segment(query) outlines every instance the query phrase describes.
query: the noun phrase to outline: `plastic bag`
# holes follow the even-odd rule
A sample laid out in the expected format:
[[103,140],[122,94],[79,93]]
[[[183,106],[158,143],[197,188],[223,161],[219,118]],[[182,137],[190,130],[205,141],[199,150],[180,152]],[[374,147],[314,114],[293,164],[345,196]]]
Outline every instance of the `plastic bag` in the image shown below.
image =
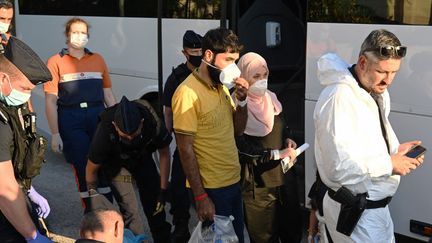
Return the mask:
[[211,225],[207,226],[203,226],[203,222],[199,221],[188,242],[189,243],[237,243],[239,242],[234,230],[232,222],[235,218],[232,216],[226,216],[214,215],[214,221]]
[[144,240],[148,240],[148,237],[144,234],[135,235],[132,231],[126,228],[124,229],[123,242],[124,243],[140,243],[144,241]]

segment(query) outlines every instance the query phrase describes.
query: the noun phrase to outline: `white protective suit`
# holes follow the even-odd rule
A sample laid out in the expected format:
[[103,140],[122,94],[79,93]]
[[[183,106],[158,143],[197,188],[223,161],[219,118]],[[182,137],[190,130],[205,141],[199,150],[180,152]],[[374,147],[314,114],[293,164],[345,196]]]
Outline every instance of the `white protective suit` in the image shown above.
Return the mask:
[[[349,70],[349,66],[335,54],[330,53],[322,56],[318,61],[318,77],[321,84],[325,86],[318,100],[314,111],[315,133],[315,155],[318,169],[323,182],[329,187],[336,191],[343,185],[355,194],[367,192],[370,200],[377,201],[395,194],[401,176],[392,175],[392,162],[381,130],[378,107],[376,102],[368,92],[361,88]],[[334,242],[381,242],[385,243],[394,242],[393,226],[388,207],[365,210],[351,236],[348,237],[336,231],[336,225],[340,208],[340,204],[332,199],[326,194],[323,203],[325,221],[331,236]],[[391,154],[398,152],[399,142],[389,122],[388,117],[390,110],[390,98],[387,90],[382,94],[378,96],[390,149]]]

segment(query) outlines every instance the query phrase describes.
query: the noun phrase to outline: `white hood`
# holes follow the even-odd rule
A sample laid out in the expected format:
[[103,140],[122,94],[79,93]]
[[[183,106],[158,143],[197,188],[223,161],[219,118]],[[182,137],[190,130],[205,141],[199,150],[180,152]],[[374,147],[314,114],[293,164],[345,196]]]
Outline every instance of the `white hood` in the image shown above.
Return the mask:
[[[359,97],[366,100],[371,100],[371,96],[367,91],[363,89],[359,89],[359,85],[349,70],[350,65],[340,58],[337,54],[333,53],[327,53],[320,57],[318,61],[317,75],[321,85],[328,86],[338,84],[345,84],[351,87],[353,92]],[[380,95],[383,97],[389,97],[388,91],[386,89],[383,94]],[[389,104],[383,103],[384,106]],[[385,114],[388,115],[388,113]]]
[[319,58],[318,63],[318,79],[322,85],[326,86],[337,83],[345,83],[350,84],[354,83],[355,84],[357,83],[352,75],[348,69],[350,66],[340,58],[340,57],[333,53],[327,53]]

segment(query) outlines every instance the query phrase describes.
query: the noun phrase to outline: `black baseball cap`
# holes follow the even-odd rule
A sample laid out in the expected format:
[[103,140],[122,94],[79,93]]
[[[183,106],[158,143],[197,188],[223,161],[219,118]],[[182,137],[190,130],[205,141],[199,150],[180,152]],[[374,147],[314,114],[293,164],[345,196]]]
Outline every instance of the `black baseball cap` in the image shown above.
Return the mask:
[[201,42],[202,44],[202,36],[198,34],[191,30],[187,30],[184,35],[183,38],[183,47],[192,48],[200,48],[202,47]]
[[50,72],[45,64],[35,52],[26,44],[24,42],[11,35],[6,46],[4,49],[4,56],[12,63],[35,85],[41,84],[48,81],[52,80],[52,76]]
[[127,134],[131,134],[135,132],[138,128],[141,123],[141,121],[143,118],[140,111],[135,102],[131,101],[128,100],[127,97],[123,96],[121,100],[118,104],[114,115],[114,121],[119,129],[123,132]]

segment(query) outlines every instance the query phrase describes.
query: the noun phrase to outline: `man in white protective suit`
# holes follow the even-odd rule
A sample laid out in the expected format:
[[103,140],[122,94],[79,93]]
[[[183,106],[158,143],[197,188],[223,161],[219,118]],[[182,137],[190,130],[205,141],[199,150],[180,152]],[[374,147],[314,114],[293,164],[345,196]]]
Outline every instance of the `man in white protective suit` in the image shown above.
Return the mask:
[[424,161],[424,155],[417,158],[410,158],[404,155],[414,146],[419,145],[422,141],[412,141],[400,144],[388,119],[390,111],[390,98],[387,89],[391,84],[400,67],[402,58],[406,55],[407,49],[394,34],[386,30],[381,29],[372,31],[367,37],[362,44],[357,63],[351,66],[346,63],[336,55],[331,53],[323,55],[318,61],[318,77],[321,84],[325,86],[319,98],[314,111],[315,133],[315,155],[318,169],[323,182],[329,189],[323,200],[324,217],[330,242],[381,242],[385,243],[394,242],[394,232],[392,220],[387,206],[398,187],[400,176],[406,175],[419,166]]

